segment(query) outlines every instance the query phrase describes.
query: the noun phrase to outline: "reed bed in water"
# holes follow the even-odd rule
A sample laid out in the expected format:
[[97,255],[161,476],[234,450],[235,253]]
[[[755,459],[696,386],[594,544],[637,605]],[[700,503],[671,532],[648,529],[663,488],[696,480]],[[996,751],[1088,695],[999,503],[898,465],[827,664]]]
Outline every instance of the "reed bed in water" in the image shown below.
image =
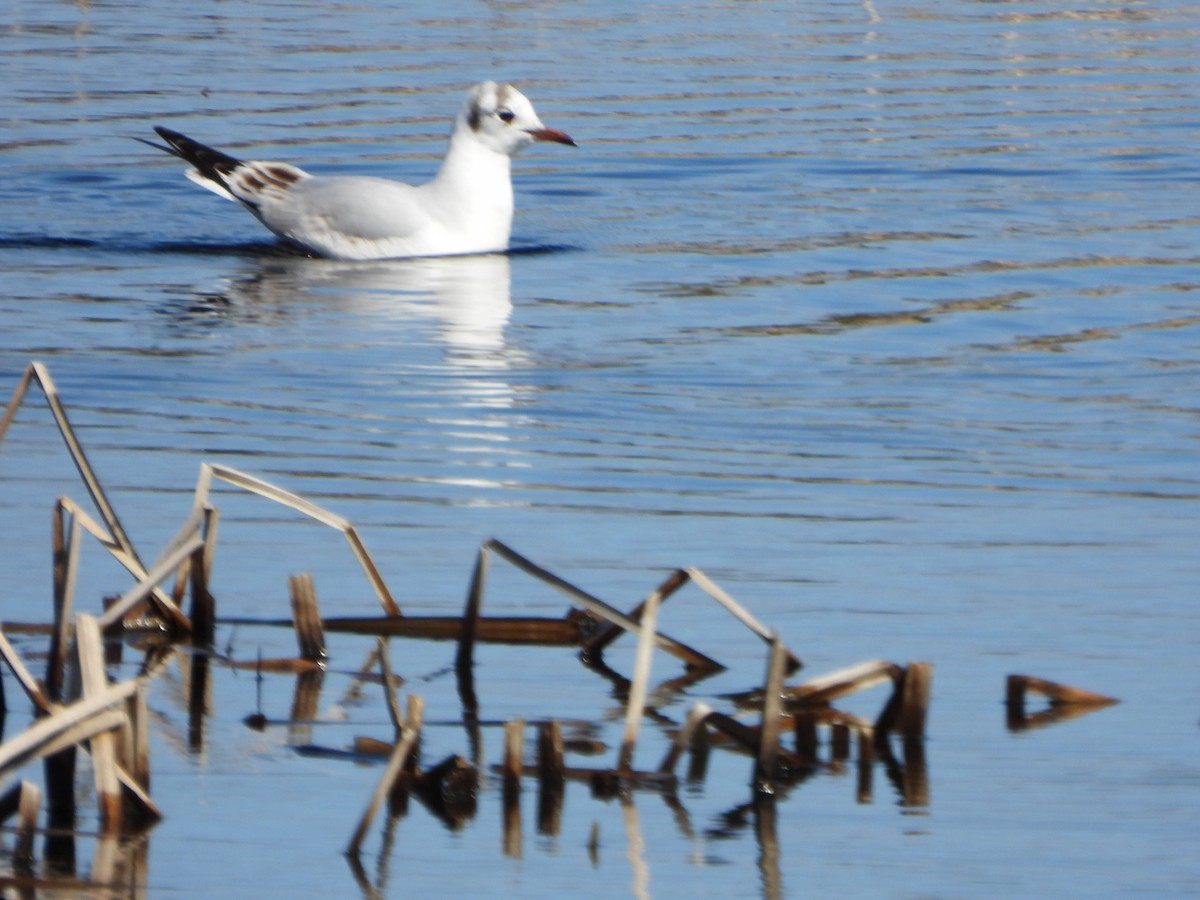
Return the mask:
[[[291,723],[311,721],[328,659],[325,633],[348,633],[375,638],[358,675],[367,681],[377,668],[393,730],[391,740],[359,736],[350,755],[386,758],[383,772],[344,850],[365,891],[374,889],[358,858],[380,808],[389,804],[389,829],[413,796],[453,828],[475,815],[480,772],[456,753],[426,768],[419,763],[424,698],[411,693],[403,710],[395,690],[404,680],[392,668],[388,641],[398,638],[456,641],[454,670],[465,726],[480,728],[473,650],[480,641],[572,647],[583,664],[612,679],[604,651],[623,633],[638,640],[632,676],[621,680],[626,700],[621,740],[611,766],[572,766],[567,753],[606,749],[567,744],[559,721],[531,716],[506,723],[502,760],[494,766],[503,787],[504,853],[522,854],[521,792],[527,779],[538,783],[538,831],[557,834],[566,782],[585,781],[596,796],[621,798],[632,845],[641,843],[628,795],[637,789],[657,792],[674,805],[678,762],[689,755],[688,779],[703,780],[711,752],[737,753],[749,758],[747,784],[768,885],[778,858],[773,805],[777,793],[820,771],[841,772],[857,747],[856,800],[870,802],[875,762],[881,762],[906,804],[926,805],[930,794],[923,745],[931,696],[932,663],[870,660],[789,685],[802,662],[785,642],[699,568],[674,569],[628,612],[612,606],[496,539],[489,539],[478,549],[462,616],[417,616],[402,611],[352,522],[259,476],[216,463],[202,463],[190,514],[149,565],[143,563],[85,454],[46,366],[31,361],[0,418],[0,445],[31,385],[41,389],[96,514],[64,496],[53,504],[53,589],[50,622],[0,626],[0,658],[35,711],[32,725],[0,744],[0,777],[9,778],[29,763],[42,760],[44,791],[26,778],[0,794],[0,822],[17,818],[10,873],[0,883],[27,889],[79,889],[116,884],[145,885],[146,832],[165,814],[151,799],[146,688],[170,658],[187,651],[189,741],[201,741],[212,664],[297,676]],[[207,584],[217,549],[218,510],[210,498],[214,478],[281,504],[341,532],[381,606],[380,617],[322,617],[312,576],[301,572],[289,578],[290,620],[223,620],[295,629],[298,655],[280,659],[233,660],[213,647],[218,605]],[[677,690],[724,668],[717,660],[659,630],[660,607],[689,583],[764,643],[764,683],[726,698],[727,711],[696,702],[674,729],[669,748],[656,767],[639,767],[634,761],[654,663],[663,654],[682,664],[684,673],[667,684]],[[1013,675],[1007,685],[1007,722],[1012,730],[1046,725],[1117,701],[1033,676]],[[560,592],[570,604],[560,618],[484,615],[488,573],[495,558]],[[75,612],[80,546],[86,532],[128,571],[134,583],[97,613]],[[73,863],[77,808],[75,773],[78,752],[90,755],[99,836],[90,873],[79,876]],[[874,721],[840,710],[832,703],[879,683],[891,683],[889,698]],[[5,635],[21,629],[48,635],[45,674],[37,679]],[[145,649],[138,675],[114,683],[108,675],[107,653],[130,643]],[[1050,698],[1050,709],[1028,715],[1024,702],[1031,691]],[[529,721],[536,722],[535,759],[527,761],[525,741]],[[34,836],[44,834],[44,873],[38,873]],[[261,713],[247,718],[250,728],[270,725]],[[822,759],[820,730],[828,731],[827,752]],[[337,754],[332,749],[309,745],[305,752]],[[37,824],[44,803],[46,826]]]

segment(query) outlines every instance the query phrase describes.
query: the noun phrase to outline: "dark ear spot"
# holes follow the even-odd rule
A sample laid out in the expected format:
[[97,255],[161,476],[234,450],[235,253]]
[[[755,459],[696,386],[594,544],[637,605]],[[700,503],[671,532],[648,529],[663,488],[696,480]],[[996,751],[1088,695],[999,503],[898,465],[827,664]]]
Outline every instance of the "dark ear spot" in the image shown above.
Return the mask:
[[472,131],[478,131],[481,125],[482,111],[477,103],[472,103],[468,115],[468,124]]

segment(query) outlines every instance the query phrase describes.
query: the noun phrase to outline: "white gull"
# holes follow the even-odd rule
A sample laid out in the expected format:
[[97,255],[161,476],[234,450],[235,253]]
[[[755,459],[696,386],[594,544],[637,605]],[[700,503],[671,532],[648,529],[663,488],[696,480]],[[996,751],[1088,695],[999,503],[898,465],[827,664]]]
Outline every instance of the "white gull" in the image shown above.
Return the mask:
[[438,256],[500,252],[508,248],[513,212],[511,157],[537,140],[576,145],[566,133],[543,125],[529,100],[512,86],[488,81],[472,87],[455,121],[446,155],[434,179],[420,186],[369,176],[316,176],[286,162],[238,160],[164,127],[154,129],[170,146],[153,145],[185,160],[194,167],[185,173],[189,179],[223,197],[241,203],[269,229],[288,242],[320,256],[348,260]]

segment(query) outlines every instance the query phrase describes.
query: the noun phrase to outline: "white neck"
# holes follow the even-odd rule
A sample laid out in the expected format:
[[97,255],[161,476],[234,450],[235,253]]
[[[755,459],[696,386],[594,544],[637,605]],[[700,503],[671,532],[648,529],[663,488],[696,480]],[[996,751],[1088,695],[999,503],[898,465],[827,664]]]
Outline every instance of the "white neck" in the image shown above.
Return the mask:
[[426,187],[438,196],[460,228],[466,228],[485,244],[506,247],[510,233],[514,202],[511,180],[511,162],[509,156],[490,150],[478,141],[465,123],[459,123],[452,134],[447,154],[435,177]]
[[488,194],[501,189],[511,197],[511,159],[506,155],[492,151],[475,138],[466,125],[459,125],[452,134],[446,156],[434,179],[439,189],[452,191],[465,190],[472,194],[481,193]]

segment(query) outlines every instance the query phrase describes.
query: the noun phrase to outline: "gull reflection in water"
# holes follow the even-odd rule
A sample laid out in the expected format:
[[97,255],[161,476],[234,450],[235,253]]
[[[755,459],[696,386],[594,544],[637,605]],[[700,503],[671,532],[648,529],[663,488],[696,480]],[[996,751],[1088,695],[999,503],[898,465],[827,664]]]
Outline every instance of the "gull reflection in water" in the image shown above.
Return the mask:
[[[524,365],[526,354],[509,346],[505,333],[512,313],[509,258],[503,254],[390,261],[346,262],[298,257],[262,256],[207,295],[191,297],[186,315],[172,317],[176,328],[276,324],[287,326],[253,331],[254,347],[261,349],[263,339],[281,341],[278,350],[307,372],[303,388],[363,397],[376,396],[385,384],[419,407],[414,414],[389,404],[388,409],[407,421],[415,414],[423,427],[447,440],[444,471],[423,473],[422,480],[496,486],[480,469],[519,466],[519,452],[509,444],[509,432],[514,423],[510,412],[523,388],[514,387],[511,371]],[[468,459],[470,474],[458,471]],[[376,401],[369,415],[382,412]]]
[[[175,320],[176,327],[193,327],[197,324],[292,321],[313,314],[351,312],[355,321],[342,322],[330,330],[329,341],[340,349],[360,341],[364,353],[386,341],[393,350],[419,342],[432,327],[449,370],[477,377],[482,369],[501,373],[525,357],[507,345],[505,332],[512,312],[509,257],[497,254],[472,256],[357,262],[274,256],[256,259],[251,270],[228,279],[217,291],[191,298],[185,321]],[[485,385],[477,384],[471,393],[477,396]],[[399,352],[388,355],[393,361],[401,358]]]
[[262,260],[258,271],[251,278],[230,286],[231,300],[253,300],[257,306],[294,306],[298,301],[319,302],[400,320],[433,318],[441,323],[441,337],[448,349],[474,356],[503,355],[506,346],[504,332],[511,313],[509,258],[504,254],[420,259],[353,262],[303,258],[275,258]]

